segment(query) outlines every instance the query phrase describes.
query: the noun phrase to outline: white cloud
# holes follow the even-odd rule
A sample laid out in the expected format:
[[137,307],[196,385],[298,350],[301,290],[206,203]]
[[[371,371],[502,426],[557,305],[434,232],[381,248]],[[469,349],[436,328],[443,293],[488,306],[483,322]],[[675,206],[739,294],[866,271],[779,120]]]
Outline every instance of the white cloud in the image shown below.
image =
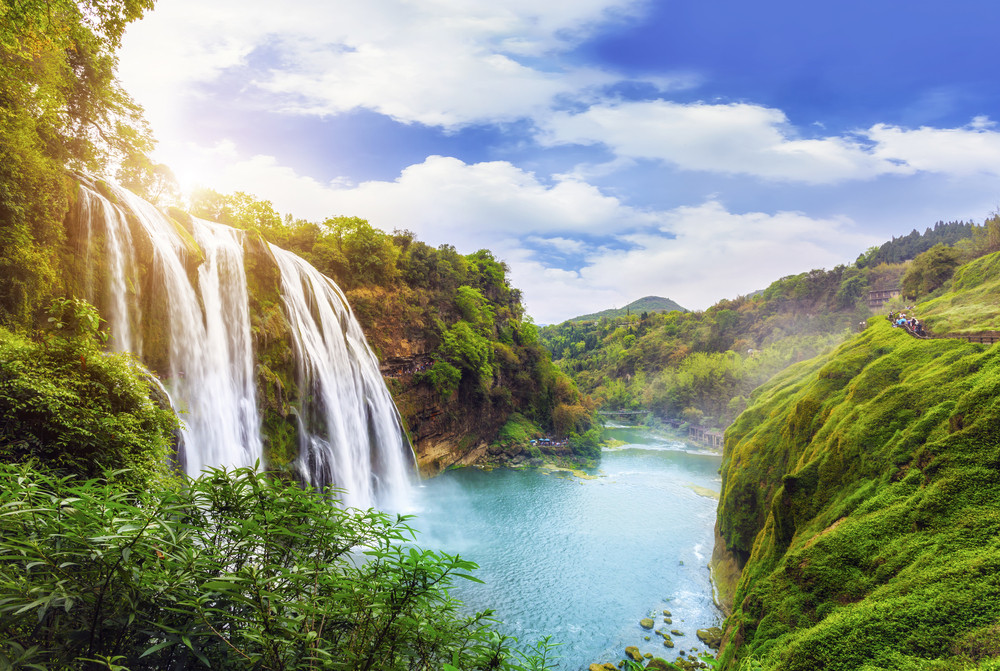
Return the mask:
[[[244,85],[272,95],[267,105],[291,112],[328,115],[365,107],[401,121],[453,127],[471,123],[496,122],[532,116],[549,107],[558,96],[577,95],[618,80],[615,75],[595,69],[558,65],[550,58],[566,51],[599,25],[639,10],[640,0],[597,0],[546,2],[470,0],[466,2],[381,0],[317,3],[306,0],[288,0],[279,4],[269,0],[217,0],[208,7],[196,0],[161,0],[153,12],[129,29],[122,51],[120,74],[128,90],[149,109],[155,123],[169,115],[158,113],[189,93],[191,84],[212,82],[227,72],[238,72]],[[650,82],[660,86],[670,86],[671,79],[660,75]],[[690,77],[678,79],[684,86]]]
[[[553,322],[605,307],[619,306],[644,295],[665,295],[690,308],[701,309],[720,299],[762,288],[778,277],[811,268],[828,267],[853,259],[860,251],[882,240],[860,231],[846,218],[815,219],[798,212],[730,212],[718,201],[660,211],[634,209],[581,180],[569,179],[548,183],[504,161],[467,164],[455,158],[434,156],[405,169],[396,180],[345,184],[322,184],[260,155],[241,161],[227,144],[195,154],[210,180],[206,185],[224,192],[240,189],[272,201],[279,211],[314,220],[340,214],[362,216],[383,230],[410,229],[428,244],[453,243],[463,254],[486,247],[510,265],[513,285],[522,289],[528,310],[541,322]],[[580,268],[558,268],[564,253],[584,255]],[[606,242],[598,247],[588,241],[597,237]]]
[[759,212],[732,213],[717,202],[711,201],[698,206],[676,208],[665,213],[663,231],[673,234],[675,238],[643,232],[624,237],[635,246],[630,250],[606,253],[594,260],[580,273],[585,281],[598,284],[610,282],[633,289],[633,298],[650,293],[668,296],[686,307],[702,309],[722,298],[731,298],[766,286],[779,277],[813,268],[829,268],[853,259],[859,251],[874,243],[878,238],[857,229],[847,218],[818,219],[796,212],[763,213]]
[[545,317],[540,321],[553,322],[607,307],[619,307],[645,295],[664,295],[691,309],[703,309],[723,298],[731,298],[765,287],[778,278],[813,268],[829,268],[852,259],[862,250],[879,240],[857,229],[849,219],[815,219],[796,212],[760,213],[730,213],[718,202],[711,201],[698,206],[681,207],[660,213],[664,225],[660,231],[643,231],[621,236],[621,240],[632,244],[628,250],[597,249],[577,273],[547,268],[535,258],[516,259],[511,265],[516,284],[524,287],[529,312]]
[[867,179],[885,175],[909,175],[922,171],[961,176],[978,173],[1000,174],[1000,135],[986,117],[976,117],[967,127],[946,129],[924,127],[915,130],[882,124],[843,136],[802,138],[780,110],[749,104],[683,104],[662,100],[601,103],[580,112],[556,112],[543,122],[537,139],[544,145],[606,145],[617,158],[607,166],[631,159],[657,159],[682,169],[729,174],[745,174],[771,180],[820,184]]
[[273,157],[258,156],[239,161],[225,151],[210,151],[191,155],[201,165],[205,184],[222,192],[242,190],[271,201],[279,211],[316,221],[334,215],[360,215],[381,229],[407,228],[415,231],[421,239],[436,245],[445,242],[470,250],[486,246],[497,246],[511,238],[530,235],[584,233],[605,235],[656,224],[656,217],[622,204],[617,198],[606,195],[590,184],[569,178],[547,183],[505,161],[467,164],[453,157],[431,156],[422,163],[406,167],[395,181],[368,181],[356,185],[326,184],[298,175],[288,167],[279,165]]
[[901,163],[913,170],[942,173],[958,176],[965,176],[981,173],[1000,175],[1000,132],[994,130],[994,125],[987,117],[976,117],[967,127],[944,129],[926,127],[907,129],[883,124],[879,124],[869,129],[868,135],[876,144],[873,154],[877,157]]
[[799,139],[782,111],[751,104],[683,104],[662,100],[598,104],[578,113],[557,112],[543,123],[539,141],[549,146],[569,144],[604,144],[619,157],[662,160],[683,169],[733,174],[748,174],[770,179],[822,183],[867,177],[898,170],[893,164],[871,155],[859,139],[850,137]]

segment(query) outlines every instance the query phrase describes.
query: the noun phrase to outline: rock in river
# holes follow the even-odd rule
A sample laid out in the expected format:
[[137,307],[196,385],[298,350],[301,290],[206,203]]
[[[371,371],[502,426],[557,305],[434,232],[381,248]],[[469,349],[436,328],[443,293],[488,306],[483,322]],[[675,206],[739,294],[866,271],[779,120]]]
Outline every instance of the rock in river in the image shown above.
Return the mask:
[[721,643],[722,631],[718,626],[705,629],[699,629],[696,633],[698,638],[702,640],[709,648],[717,650],[719,649]]

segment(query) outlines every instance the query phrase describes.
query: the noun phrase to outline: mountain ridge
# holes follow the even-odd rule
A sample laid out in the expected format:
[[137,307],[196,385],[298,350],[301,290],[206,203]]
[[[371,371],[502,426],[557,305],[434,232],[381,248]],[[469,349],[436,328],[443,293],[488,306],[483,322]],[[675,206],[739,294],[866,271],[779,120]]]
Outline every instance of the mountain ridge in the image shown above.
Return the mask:
[[610,318],[622,316],[628,313],[655,312],[667,312],[674,311],[685,312],[689,311],[671,299],[658,296],[646,296],[632,302],[621,308],[611,308],[596,312],[578,316],[563,321],[566,322],[596,321],[605,317]]

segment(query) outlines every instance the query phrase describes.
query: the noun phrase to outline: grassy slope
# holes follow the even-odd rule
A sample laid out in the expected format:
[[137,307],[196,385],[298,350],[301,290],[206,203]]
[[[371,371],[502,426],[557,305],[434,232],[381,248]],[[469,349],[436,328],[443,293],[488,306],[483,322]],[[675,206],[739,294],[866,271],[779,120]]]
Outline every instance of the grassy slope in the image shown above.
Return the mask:
[[725,668],[736,669],[735,657],[760,660],[762,668],[786,671],[824,669],[963,669],[968,661],[1000,655],[1000,349],[953,340],[916,341],[876,317],[869,329],[829,354],[791,367],[756,392],[750,406],[727,432],[718,526],[729,547],[746,561],[731,618],[727,622]]
[[977,259],[960,267],[952,280],[952,291],[920,305],[918,316],[924,320],[932,332],[940,334],[1000,330],[997,299],[1000,294],[1000,253],[995,253]]

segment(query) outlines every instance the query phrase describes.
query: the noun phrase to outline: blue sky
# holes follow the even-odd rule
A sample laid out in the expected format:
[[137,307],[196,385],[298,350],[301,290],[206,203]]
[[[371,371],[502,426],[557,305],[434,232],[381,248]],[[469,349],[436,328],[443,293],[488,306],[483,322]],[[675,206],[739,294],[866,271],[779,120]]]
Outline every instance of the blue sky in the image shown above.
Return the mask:
[[656,293],[694,309],[759,289],[781,276],[851,261],[869,246],[943,220],[981,220],[1000,205],[1000,93],[992,34],[1000,23],[1000,4],[989,0],[905,1],[633,0],[448,0],[336,2],[237,0],[159,0],[154,11],[130,28],[120,58],[121,81],[146,110],[160,143],[156,157],[172,167],[184,186],[246,191],[273,202],[278,211],[313,220],[336,215],[362,216],[384,230],[408,228],[430,245],[452,244],[465,253],[488,247],[507,263],[535,321],[547,324]]

